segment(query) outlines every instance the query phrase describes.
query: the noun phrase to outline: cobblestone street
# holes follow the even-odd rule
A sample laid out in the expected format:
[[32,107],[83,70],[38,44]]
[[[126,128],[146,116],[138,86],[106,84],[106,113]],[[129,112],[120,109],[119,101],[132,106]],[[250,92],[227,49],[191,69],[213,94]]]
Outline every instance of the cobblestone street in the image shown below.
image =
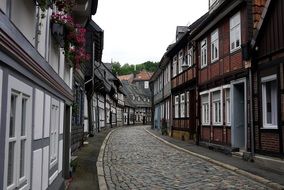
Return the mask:
[[260,184],[230,171],[183,152],[175,149],[161,142],[150,135],[141,127],[129,127],[116,130],[111,136],[106,146],[104,158],[104,169],[106,181],[109,189],[268,189]]

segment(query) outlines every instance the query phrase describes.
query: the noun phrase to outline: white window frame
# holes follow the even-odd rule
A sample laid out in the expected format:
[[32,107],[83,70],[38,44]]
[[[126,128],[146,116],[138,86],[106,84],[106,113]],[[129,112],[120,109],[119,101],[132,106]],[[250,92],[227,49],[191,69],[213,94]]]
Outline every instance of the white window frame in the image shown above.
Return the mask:
[[[240,11],[230,18],[230,51],[231,53],[241,48],[241,24]],[[239,40],[239,44],[240,45],[236,46],[238,40]],[[234,42],[234,47],[232,47],[232,45]]]
[[[274,118],[276,125],[267,123],[267,117],[266,113],[267,111],[266,94],[266,83],[269,82],[275,81],[277,85],[277,75],[276,74],[265,77],[263,77],[261,78],[262,94],[262,108],[263,128],[266,129],[278,129],[278,108],[277,104],[278,104],[277,98],[278,94],[278,90],[276,85],[276,88],[275,93],[273,97],[274,97],[274,101],[277,101],[274,103],[275,109],[275,111],[272,107],[272,111],[271,115],[275,117]],[[272,94],[271,97],[272,99]],[[272,102],[271,104],[273,105]]]
[[201,69],[206,67],[207,65],[207,40],[205,37],[205,39],[201,41],[201,57],[200,55],[201,63]]
[[190,108],[190,99],[189,101],[190,96],[190,92],[188,90],[186,93],[186,117],[190,117],[190,112],[189,114]]
[[[222,125],[223,123],[223,108],[222,104],[223,106],[222,93],[222,89],[223,88],[219,87],[211,90],[210,91],[212,102],[212,121],[213,125]],[[219,92],[219,97],[218,99],[214,99],[214,98],[213,94]],[[221,120],[216,120],[216,115],[217,117]],[[214,108],[218,108],[217,112],[216,114],[216,109]],[[219,101],[219,105],[218,103]]]
[[144,88],[147,89],[149,88],[149,81],[144,81]]
[[183,50],[180,50],[178,56],[179,56],[178,59],[178,71],[179,75],[183,70],[182,68],[183,62],[183,56],[184,58],[183,54]]
[[[209,91],[204,91],[200,93],[201,99],[201,121],[202,125],[210,125],[210,95]],[[208,98],[207,102],[202,102],[202,97],[204,96],[208,96]],[[207,116],[206,114],[207,112]]]
[[174,56],[173,61],[173,74],[172,72],[174,78],[177,74],[177,56]]
[[192,47],[188,49],[187,60],[187,64],[190,68],[193,64],[193,48]]
[[176,95],[175,98],[175,110],[174,115],[175,113],[175,118],[179,118],[179,95]]
[[222,87],[223,89],[224,96],[225,106],[225,118],[226,124],[227,126],[231,126],[231,90],[230,85],[226,85]]
[[[219,58],[219,33],[217,28],[216,30],[211,33],[211,63],[212,63],[218,60]],[[215,53],[215,48],[218,51],[216,52]]]
[[184,118],[185,116],[185,93],[181,93],[183,94],[180,94],[180,118]]
[[[32,87],[17,79],[9,75],[8,80],[7,117],[6,127],[5,146],[5,155],[4,178],[3,189],[12,190],[16,189],[21,187],[21,190],[25,190],[30,189],[31,179],[30,181],[31,159],[31,140],[32,118],[32,109],[33,95],[33,91]],[[9,137],[10,121],[11,95],[13,94],[17,96],[16,103],[15,124],[14,133],[14,137]],[[13,180],[12,184],[8,186],[7,182],[8,178],[9,142],[14,142],[13,165]],[[20,178],[20,165],[21,149],[22,151],[21,144],[21,140],[25,140],[24,171],[24,176]],[[25,135],[21,135],[22,125],[22,100],[26,98],[25,129]]]
[[58,161],[58,145],[59,127],[59,118],[60,114],[59,109],[59,101],[55,99],[52,99],[51,110],[51,114],[50,131],[50,168],[52,168]]

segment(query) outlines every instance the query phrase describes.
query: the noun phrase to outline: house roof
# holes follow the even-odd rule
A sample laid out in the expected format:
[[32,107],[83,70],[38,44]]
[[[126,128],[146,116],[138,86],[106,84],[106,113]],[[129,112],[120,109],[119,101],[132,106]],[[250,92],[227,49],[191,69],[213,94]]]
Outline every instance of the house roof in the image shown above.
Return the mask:
[[131,84],[134,78],[134,74],[130,74],[128,75],[124,75],[118,76],[118,79],[121,81],[129,81]]
[[[145,93],[147,92],[137,86],[136,84],[132,84],[127,81],[122,81],[123,87],[127,95],[126,96],[125,101],[128,106],[133,107],[151,107],[151,102],[149,102],[148,103],[147,98],[149,98],[148,94]],[[138,101],[137,97],[140,97],[140,101]],[[135,98],[133,101],[133,96],[135,96]],[[144,101],[144,98],[146,98],[146,101]]]
[[145,81],[150,80],[150,79],[153,74],[153,72],[150,72],[143,69],[143,70],[138,73],[134,79],[134,81]]
[[264,21],[266,18],[268,11],[268,10],[270,6],[272,1],[271,0],[267,0],[267,1],[263,10],[262,13],[260,20],[259,20],[255,34],[253,37],[253,39],[251,41],[251,46],[253,50],[256,44],[256,40],[257,41],[260,34],[260,32],[263,27],[262,27],[264,23]]

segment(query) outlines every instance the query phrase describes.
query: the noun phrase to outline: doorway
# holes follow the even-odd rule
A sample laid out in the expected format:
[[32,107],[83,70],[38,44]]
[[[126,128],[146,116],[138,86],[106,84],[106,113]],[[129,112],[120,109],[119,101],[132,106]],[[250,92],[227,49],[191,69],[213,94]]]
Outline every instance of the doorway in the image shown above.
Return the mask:
[[242,79],[235,81],[231,82],[231,111],[231,132],[232,146],[233,148],[237,148],[241,150],[246,150],[247,144],[247,114],[247,107],[246,100],[247,102],[246,93],[246,79]]

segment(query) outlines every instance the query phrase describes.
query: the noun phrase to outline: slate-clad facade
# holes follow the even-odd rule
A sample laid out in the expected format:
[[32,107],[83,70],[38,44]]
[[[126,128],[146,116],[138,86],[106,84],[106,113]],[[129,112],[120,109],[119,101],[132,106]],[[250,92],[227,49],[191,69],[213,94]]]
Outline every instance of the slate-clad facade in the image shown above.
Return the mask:
[[[65,60],[64,49],[58,45],[57,40],[51,30],[51,19],[50,15],[55,11],[55,5],[53,4],[44,11],[39,7],[39,1],[11,1],[1,0],[0,5],[0,100],[1,135],[0,146],[1,157],[0,160],[0,189],[65,189],[64,179],[69,178],[70,166],[70,160],[72,113],[72,107],[74,98],[73,83],[73,67],[69,67],[69,62]],[[86,0],[80,2],[86,10],[76,6],[76,12],[72,13],[73,17],[79,20],[77,21],[84,26],[91,14],[95,14],[97,1]],[[81,12],[85,12],[84,16],[78,16]]]

